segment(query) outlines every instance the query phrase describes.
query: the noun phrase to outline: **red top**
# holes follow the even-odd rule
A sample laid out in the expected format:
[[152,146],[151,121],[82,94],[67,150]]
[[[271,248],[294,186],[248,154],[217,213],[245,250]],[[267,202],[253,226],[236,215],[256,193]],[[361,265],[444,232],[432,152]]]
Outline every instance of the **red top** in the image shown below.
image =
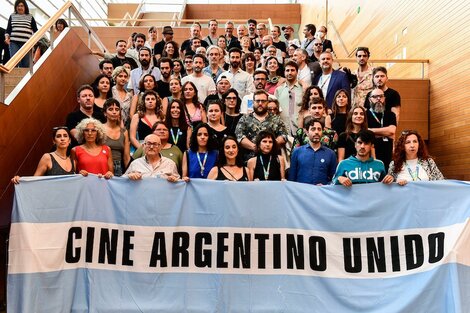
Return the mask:
[[77,173],[81,170],[85,170],[90,173],[95,174],[105,174],[109,171],[108,166],[108,157],[111,153],[110,147],[103,145],[99,154],[95,156],[90,154],[83,148],[79,146],[75,147],[77,166]]

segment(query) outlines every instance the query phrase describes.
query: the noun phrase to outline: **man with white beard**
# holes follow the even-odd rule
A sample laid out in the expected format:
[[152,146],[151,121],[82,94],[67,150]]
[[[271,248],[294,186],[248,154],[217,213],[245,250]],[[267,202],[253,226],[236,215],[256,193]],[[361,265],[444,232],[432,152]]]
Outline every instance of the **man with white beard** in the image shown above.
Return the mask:
[[376,88],[370,92],[369,99],[371,107],[367,112],[368,129],[375,133],[375,148],[376,158],[383,162],[387,171],[391,160],[393,148],[393,137],[394,139],[397,124],[396,120],[396,116],[393,112],[385,110],[385,97],[383,89]]

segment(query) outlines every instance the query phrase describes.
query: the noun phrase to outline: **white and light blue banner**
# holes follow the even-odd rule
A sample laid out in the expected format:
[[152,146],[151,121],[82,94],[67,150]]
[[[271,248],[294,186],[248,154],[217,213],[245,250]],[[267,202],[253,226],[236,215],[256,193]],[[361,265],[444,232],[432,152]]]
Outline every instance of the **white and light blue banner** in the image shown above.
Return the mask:
[[162,312],[166,313],[209,312],[320,312],[390,312],[437,313],[470,312],[470,184],[454,181],[409,183],[405,186],[376,184],[356,185],[349,189],[342,186],[314,186],[289,182],[261,182],[239,183],[198,180],[173,184],[157,178],[134,182],[124,178],[100,179],[95,176],[71,176],[54,178],[24,179],[16,188],[9,247],[8,312]]

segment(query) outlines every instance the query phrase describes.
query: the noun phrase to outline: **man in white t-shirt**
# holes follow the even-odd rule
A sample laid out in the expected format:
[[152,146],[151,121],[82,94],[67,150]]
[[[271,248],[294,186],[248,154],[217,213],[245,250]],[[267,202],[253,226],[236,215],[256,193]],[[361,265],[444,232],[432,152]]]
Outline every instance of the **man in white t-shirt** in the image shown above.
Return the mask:
[[209,94],[214,94],[216,91],[216,87],[214,82],[210,76],[204,75],[202,71],[205,66],[205,59],[204,55],[200,54],[195,54],[193,57],[193,74],[183,77],[182,82],[183,86],[187,81],[191,81],[196,86],[198,93],[198,99],[200,103],[204,103],[204,101]]

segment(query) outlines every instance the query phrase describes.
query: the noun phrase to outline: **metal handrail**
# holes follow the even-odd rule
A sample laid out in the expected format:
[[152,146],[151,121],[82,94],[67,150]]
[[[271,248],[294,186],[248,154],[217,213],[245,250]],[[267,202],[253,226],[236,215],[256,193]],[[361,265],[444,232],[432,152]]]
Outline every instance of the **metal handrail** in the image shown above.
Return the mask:
[[[47,32],[51,32],[56,21],[64,14],[68,11],[69,17],[72,13],[80,23],[83,28],[88,32],[88,47],[91,48],[91,40],[95,43],[102,52],[107,52],[106,48],[92,28],[88,24],[75,7],[72,2],[68,1],[35,33],[16,53],[15,53],[5,65],[0,65],[0,80],[2,83],[0,86],[0,102],[4,102],[5,98],[5,90],[4,77],[5,73],[11,73],[12,71],[25,56],[29,54],[31,61],[32,55],[32,50],[34,46]],[[30,72],[33,73],[33,65],[30,61]],[[51,49],[55,48],[51,39]]]

